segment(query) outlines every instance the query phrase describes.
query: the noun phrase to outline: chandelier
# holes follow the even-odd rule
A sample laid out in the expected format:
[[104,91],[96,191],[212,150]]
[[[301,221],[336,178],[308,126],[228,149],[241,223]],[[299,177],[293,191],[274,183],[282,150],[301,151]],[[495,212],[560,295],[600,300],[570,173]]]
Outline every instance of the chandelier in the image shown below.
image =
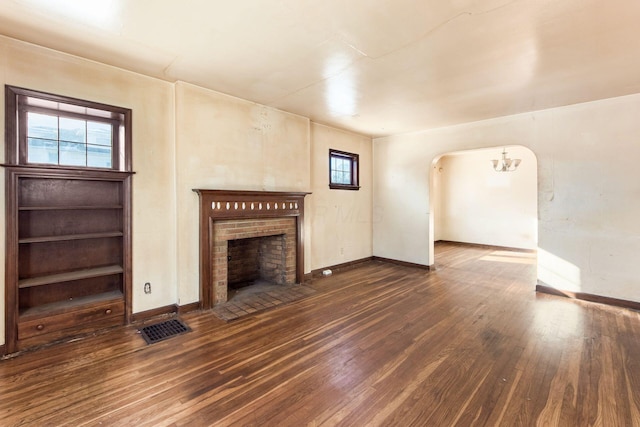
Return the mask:
[[521,162],[521,159],[511,159],[507,157],[507,153],[505,148],[503,148],[502,157],[499,161],[498,159],[491,160],[494,170],[498,172],[508,172],[515,171],[518,167]]

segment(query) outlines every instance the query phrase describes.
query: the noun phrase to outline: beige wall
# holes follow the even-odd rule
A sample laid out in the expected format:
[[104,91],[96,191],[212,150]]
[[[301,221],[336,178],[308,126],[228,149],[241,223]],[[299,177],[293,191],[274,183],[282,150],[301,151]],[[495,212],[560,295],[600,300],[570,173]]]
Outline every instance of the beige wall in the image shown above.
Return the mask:
[[[183,305],[199,300],[198,213],[198,195],[191,190],[197,188],[241,190],[292,191],[308,192],[311,188],[310,175],[310,162],[309,119],[215,92],[178,81],[176,85],[176,160],[178,239],[179,303]],[[310,236],[311,232],[307,226],[304,252],[309,253]],[[305,270],[309,271],[308,262]]]
[[511,159],[520,158],[522,162],[516,171],[504,173],[494,172],[491,160],[500,158],[503,147],[481,150],[470,150],[443,156],[433,169],[431,190],[440,200],[431,209],[436,227],[434,240],[443,240],[528,249],[535,249],[537,245],[537,162],[533,153],[525,147],[514,146],[506,148]]
[[[326,178],[312,174],[312,167],[328,162],[325,151],[318,160],[311,150],[312,125],[309,119],[180,82],[170,83],[6,38],[0,36],[0,83],[84,99],[133,109],[133,309],[134,313],[174,304],[187,304],[199,300],[198,255],[198,197],[191,189],[199,188],[286,191],[308,192],[323,186],[313,180]],[[323,234],[334,225],[328,220],[314,221],[313,201],[309,197],[305,212],[305,273],[317,268],[371,255],[371,232],[370,221],[371,201],[371,139],[321,126],[313,125],[313,132],[320,144],[326,144],[326,138],[333,138],[338,144],[335,148],[360,150],[363,190],[349,198],[338,192],[318,197],[319,207],[345,203],[345,211],[356,214],[355,220],[348,216],[338,221],[341,230],[340,247],[345,251],[335,258],[335,242]],[[4,343],[4,288],[0,288],[0,344]],[[146,295],[143,291],[144,282],[152,283],[152,294]],[[0,253],[4,259],[4,233],[0,233]],[[4,103],[0,103],[0,125],[4,126]],[[4,278],[4,263],[0,263],[0,275]],[[4,192],[0,192],[0,197],[4,203]],[[3,208],[0,213],[4,224]]]
[[636,164],[640,154],[638,139],[640,132],[640,94],[421,132],[376,139],[374,145],[374,255],[430,265],[433,256],[429,246],[429,169],[434,159],[447,152],[517,144],[530,148],[538,159],[538,278],[549,285],[562,289],[636,301],[640,301],[636,268],[640,245],[640,221],[636,220],[640,207],[640,169]]
[[[310,224],[313,231],[313,237],[311,245],[311,269],[314,270],[347,262],[372,257],[372,170],[371,166],[372,156],[371,138],[313,123],[311,127],[312,155],[312,195],[308,197],[310,204]],[[329,188],[329,177],[328,162],[329,148],[358,154],[360,167],[359,176],[361,188],[357,191],[351,190],[333,190]]]

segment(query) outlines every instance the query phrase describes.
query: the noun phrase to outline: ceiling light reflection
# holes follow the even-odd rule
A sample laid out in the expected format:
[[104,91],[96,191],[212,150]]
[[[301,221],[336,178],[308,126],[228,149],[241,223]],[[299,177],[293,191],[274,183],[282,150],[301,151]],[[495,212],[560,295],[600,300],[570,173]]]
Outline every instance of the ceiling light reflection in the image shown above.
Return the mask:
[[355,77],[353,69],[349,67],[351,60],[347,55],[342,54],[338,54],[332,56],[325,64],[323,76],[325,77],[325,91],[324,95],[326,105],[330,112],[334,117],[349,116],[355,116],[357,104],[356,99]]
[[65,18],[75,23],[80,23],[94,25],[104,28],[112,28],[117,22],[117,17],[122,5],[122,0],[95,0],[91,1],[83,0],[24,0],[21,2],[44,11],[47,11],[64,19]]

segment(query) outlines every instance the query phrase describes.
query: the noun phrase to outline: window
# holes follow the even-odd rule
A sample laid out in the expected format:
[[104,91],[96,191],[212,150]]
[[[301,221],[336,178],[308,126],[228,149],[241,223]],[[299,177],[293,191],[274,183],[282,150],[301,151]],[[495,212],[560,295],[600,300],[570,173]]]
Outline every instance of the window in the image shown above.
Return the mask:
[[116,170],[129,171],[130,167],[128,142],[131,110],[8,86],[6,86],[6,107],[8,112],[7,137],[7,162],[13,164],[54,167],[65,167]]
[[39,113],[26,111],[27,127],[27,163],[54,164],[68,166],[75,166],[113,168],[113,124]]
[[331,149],[330,148],[329,153],[330,163],[329,161],[330,189],[336,189],[359,190],[359,182],[358,163],[359,155]]

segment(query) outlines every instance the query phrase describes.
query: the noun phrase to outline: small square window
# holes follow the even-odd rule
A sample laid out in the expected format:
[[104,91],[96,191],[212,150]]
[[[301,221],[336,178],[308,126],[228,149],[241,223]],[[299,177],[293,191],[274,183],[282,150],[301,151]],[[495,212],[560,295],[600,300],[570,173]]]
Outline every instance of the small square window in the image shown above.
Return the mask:
[[329,177],[330,181],[329,185],[331,189],[359,190],[359,176],[358,165],[359,155],[331,149],[329,151]]

